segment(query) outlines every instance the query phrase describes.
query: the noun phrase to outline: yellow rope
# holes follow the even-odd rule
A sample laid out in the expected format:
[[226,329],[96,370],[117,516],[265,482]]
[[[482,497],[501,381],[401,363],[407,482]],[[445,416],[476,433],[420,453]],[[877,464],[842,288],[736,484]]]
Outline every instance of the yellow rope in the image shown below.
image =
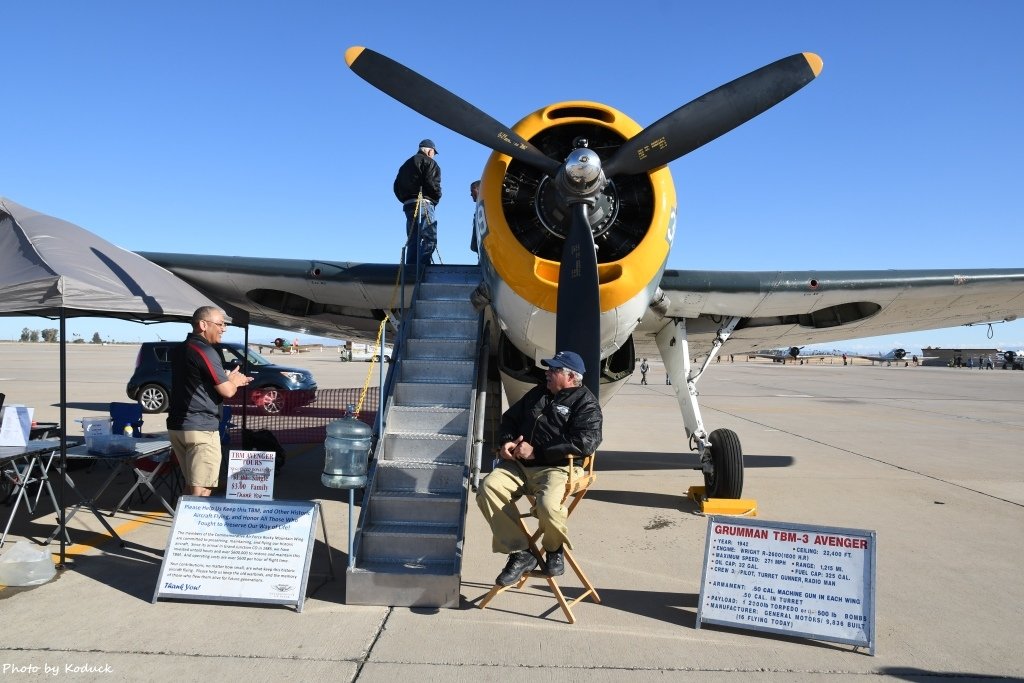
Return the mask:
[[[372,357],[362,390],[355,409],[355,416],[360,415],[367,394],[371,377],[378,358],[382,363],[385,355],[382,342],[385,325],[391,319],[389,313],[385,312],[384,317],[379,326],[375,344],[376,354]],[[396,270],[396,276],[391,299],[387,311],[393,310],[400,290],[400,282],[403,266],[401,259]],[[414,221],[419,216],[422,199],[422,189],[418,193],[414,213]],[[383,406],[379,406],[378,411],[383,410]],[[410,245],[406,244],[407,250]]]
[[[390,317],[386,313],[384,318],[380,324],[375,344],[376,353],[371,357],[371,361],[355,410],[354,418],[361,414],[363,405],[368,391],[370,380],[373,374],[374,368],[378,360],[383,361],[384,354],[382,346],[382,338],[384,327]],[[383,408],[379,405],[378,411]]]

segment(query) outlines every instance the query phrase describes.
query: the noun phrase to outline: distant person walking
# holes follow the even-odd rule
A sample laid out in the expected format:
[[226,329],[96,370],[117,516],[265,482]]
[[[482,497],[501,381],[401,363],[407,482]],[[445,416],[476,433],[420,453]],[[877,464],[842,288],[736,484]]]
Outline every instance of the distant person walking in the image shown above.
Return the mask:
[[220,341],[226,326],[223,310],[212,306],[203,306],[194,312],[191,320],[192,331],[183,342],[171,352],[171,387],[167,423],[168,435],[175,453],[179,457],[190,495],[208,497],[218,485],[221,460],[221,443],[219,431],[223,400],[234,396],[238,389],[251,383],[252,378],[240,373],[237,367],[225,373],[220,356],[214,347]]
[[641,373],[641,385],[647,385],[646,375],[649,370],[649,366],[648,362],[646,358],[643,358],[639,368]]
[[405,263],[425,266],[430,263],[437,244],[437,224],[435,216],[435,208],[441,197],[441,170],[434,158],[438,153],[434,142],[428,138],[420,141],[418,151],[399,167],[393,186],[395,196],[402,203],[407,222],[407,247]]

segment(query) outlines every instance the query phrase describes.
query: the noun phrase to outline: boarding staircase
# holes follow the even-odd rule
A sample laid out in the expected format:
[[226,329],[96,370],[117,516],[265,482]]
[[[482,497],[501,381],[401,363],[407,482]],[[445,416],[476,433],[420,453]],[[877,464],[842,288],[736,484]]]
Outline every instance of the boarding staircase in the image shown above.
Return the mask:
[[345,601],[349,604],[436,607],[456,607],[459,603],[467,503],[470,485],[473,432],[477,403],[478,358],[482,332],[481,316],[470,303],[470,295],[481,279],[479,267],[430,265],[416,290],[410,320],[406,318],[393,362],[390,396],[385,397],[384,428],[378,439],[370,476],[365,490],[354,549],[355,566],[347,569]]

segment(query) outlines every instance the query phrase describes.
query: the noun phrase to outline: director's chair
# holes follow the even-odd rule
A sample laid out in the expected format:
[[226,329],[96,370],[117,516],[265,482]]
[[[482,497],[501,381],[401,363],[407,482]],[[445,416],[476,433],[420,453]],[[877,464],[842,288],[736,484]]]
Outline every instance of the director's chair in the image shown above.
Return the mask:
[[[533,531],[527,526],[525,520],[535,515],[536,498],[532,495],[526,494],[530,507],[529,511],[519,514],[517,521],[521,530],[528,542],[528,548],[538,561],[538,569],[525,573],[517,583],[509,586],[494,585],[479,603],[479,609],[485,609],[494,597],[511,588],[521,589],[530,577],[544,579],[549,585],[569,623],[573,624],[576,620],[571,607],[589,596],[594,603],[601,603],[598,593],[583,571],[569,547],[563,548],[565,562],[573,571],[583,585],[584,591],[571,601],[567,601],[556,581],[556,577],[548,576],[541,568],[545,567],[544,556],[537,543],[543,533],[539,528]],[[594,465],[596,454],[584,456],[579,466],[584,470],[583,476],[575,476],[576,467],[570,467],[563,504],[569,502],[567,517],[571,517],[595,480]],[[574,465],[574,457],[570,455],[570,465]]]

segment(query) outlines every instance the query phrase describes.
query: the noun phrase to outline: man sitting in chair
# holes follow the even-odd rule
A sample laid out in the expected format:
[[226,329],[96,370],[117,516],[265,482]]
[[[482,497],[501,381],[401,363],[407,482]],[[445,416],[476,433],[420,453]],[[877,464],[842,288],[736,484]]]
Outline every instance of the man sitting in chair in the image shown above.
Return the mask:
[[568,539],[567,510],[562,504],[569,475],[569,456],[591,455],[602,440],[602,411],[596,396],[581,383],[585,369],[581,356],[571,351],[559,351],[550,359],[542,360],[541,364],[546,367],[546,385],[534,387],[503,414],[500,426],[498,455],[500,462],[482,482],[476,500],[493,532],[492,550],[497,553],[509,553],[508,563],[496,580],[497,585],[510,586],[538,565],[518,524],[519,512],[515,502],[525,493],[536,497],[536,513],[543,536],[542,545],[545,551],[545,571],[550,577],[564,574],[563,545],[573,548]]

